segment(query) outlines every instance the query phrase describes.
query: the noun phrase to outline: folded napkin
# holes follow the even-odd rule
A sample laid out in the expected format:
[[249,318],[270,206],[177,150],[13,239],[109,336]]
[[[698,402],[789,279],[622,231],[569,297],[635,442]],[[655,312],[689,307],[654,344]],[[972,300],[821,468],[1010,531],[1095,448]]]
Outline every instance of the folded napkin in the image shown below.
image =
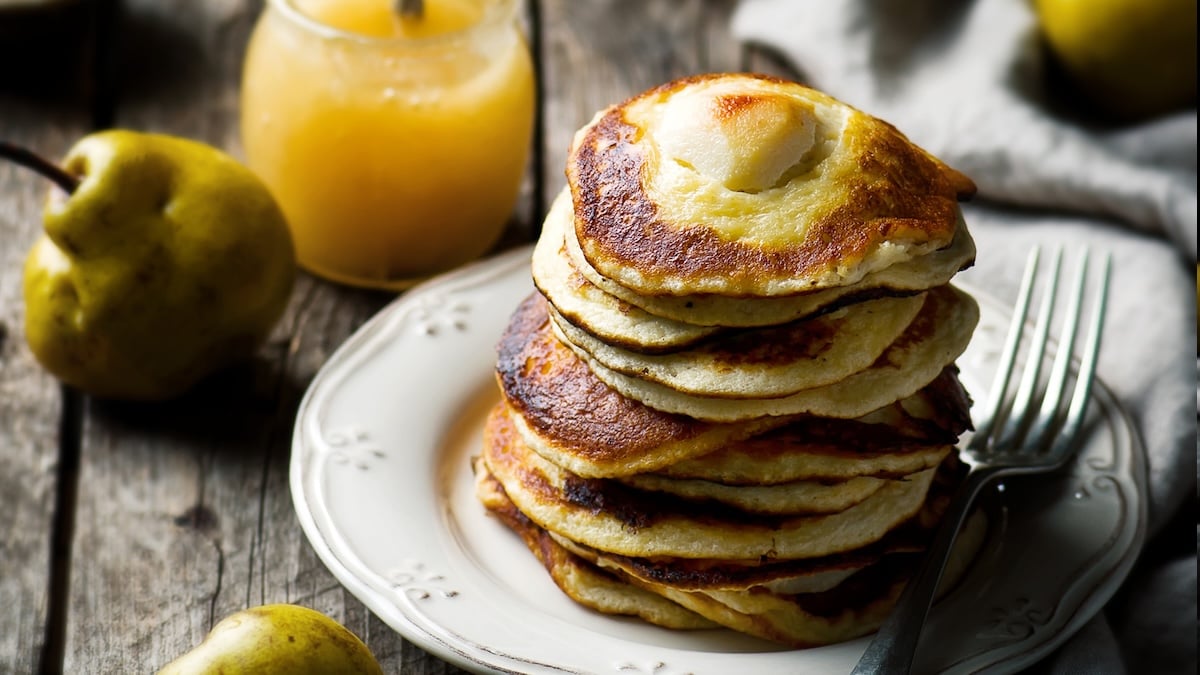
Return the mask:
[[1191,294],[1197,251],[1197,118],[1195,109],[1121,128],[1088,127],[1054,113],[1046,95],[1046,65],[1035,19],[1027,0],[846,0],[842,2],[797,2],[793,0],[743,0],[732,17],[735,36],[783,54],[808,83],[893,124],[918,144],[974,179],[980,192],[963,210],[979,249],[976,266],[962,276],[1003,299],[1014,299],[1027,251],[1033,243],[1062,244],[1068,252],[1085,245],[1112,253],[1114,277],[1098,373],[1132,415],[1149,455],[1149,543],[1137,567],[1108,607],[1063,647],[1032,670],[1039,673],[1196,673],[1196,565],[1197,441],[1191,401],[1200,399],[1192,358],[1197,310]]

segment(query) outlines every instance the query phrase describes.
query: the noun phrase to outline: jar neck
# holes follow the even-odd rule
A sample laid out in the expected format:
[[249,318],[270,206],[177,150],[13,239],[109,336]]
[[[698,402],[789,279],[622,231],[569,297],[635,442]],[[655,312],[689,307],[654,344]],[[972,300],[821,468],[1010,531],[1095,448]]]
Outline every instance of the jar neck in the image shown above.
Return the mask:
[[[497,33],[509,31],[514,27],[519,0],[477,0],[482,10],[479,19],[463,28],[424,36],[375,36],[349,31],[329,24],[305,12],[299,5],[297,0],[268,0],[268,9],[294,30],[301,31],[325,42],[368,48],[401,48],[409,50],[442,50],[471,45],[494,38]],[[433,3],[439,0],[426,0]]]

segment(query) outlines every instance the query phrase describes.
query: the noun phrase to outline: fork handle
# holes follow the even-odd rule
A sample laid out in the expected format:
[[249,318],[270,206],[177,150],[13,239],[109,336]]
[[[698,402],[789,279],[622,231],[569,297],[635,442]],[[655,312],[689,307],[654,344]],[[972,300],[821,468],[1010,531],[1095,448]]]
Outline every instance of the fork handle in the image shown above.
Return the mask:
[[853,671],[851,675],[906,675],[910,672],[918,641],[951,550],[961,526],[982,489],[1003,473],[996,468],[980,466],[970,471],[949,505],[931,543],[914,576],[906,586],[895,607],[876,634]]

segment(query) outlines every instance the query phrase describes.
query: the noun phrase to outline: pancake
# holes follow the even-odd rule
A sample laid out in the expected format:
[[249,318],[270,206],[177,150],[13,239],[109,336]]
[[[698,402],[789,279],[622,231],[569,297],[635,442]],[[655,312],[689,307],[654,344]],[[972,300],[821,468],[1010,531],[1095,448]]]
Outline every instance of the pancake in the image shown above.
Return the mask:
[[[546,302],[537,294],[530,294],[512,315],[497,348],[497,380],[505,402],[513,409],[512,421],[529,447],[565,469],[587,478],[623,476],[660,470],[679,478],[703,478],[726,484],[742,480],[766,484],[761,470],[777,462],[774,454],[765,453],[771,442],[738,449],[736,443],[811,416],[759,418],[737,423],[714,423],[656,410],[619,394],[601,382],[578,356],[553,336],[546,314]],[[919,392],[893,406],[872,412],[861,421],[867,424],[886,424],[906,429],[902,435],[845,420],[810,420],[809,425],[841,424],[835,429],[796,429],[794,434],[782,436],[778,454],[805,442],[800,432],[820,440],[810,454],[820,455],[812,461],[794,458],[781,462],[777,482],[810,478],[846,479],[856,476],[899,476],[936,465],[959,434],[970,426],[970,403],[952,370],[947,370]],[[855,461],[864,461],[862,474],[851,472]],[[823,468],[803,473],[818,460]],[[689,462],[707,454],[706,461]]]
[[[810,416],[777,416],[730,423],[705,422],[683,415],[659,411],[623,396],[601,382],[584,362],[552,334],[544,298],[535,293],[527,297],[514,312],[497,346],[497,379],[505,402],[513,409],[512,421],[527,444],[540,455],[582,477],[610,477],[658,471],[668,467],[682,471],[674,476],[732,482],[738,473],[754,472],[764,464],[735,451],[727,453],[725,462],[713,455],[714,473],[703,463],[694,466],[688,461]],[[894,461],[886,457],[870,457],[869,473],[787,474],[775,482],[823,477],[841,479],[862,475],[903,475],[917,470],[898,472],[901,467],[933,467],[945,453],[945,448],[915,450],[913,444],[947,446],[969,425],[969,401],[951,370],[936,377],[927,387],[894,406],[873,411],[862,422],[891,425],[905,435],[899,436],[882,427],[860,427],[852,422],[837,422],[843,442],[834,444],[834,430],[809,430],[804,433],[822,435],[821,456],[831,456],[831,449],[899,453]],[[803,440],[794,436],[781,438],[787,446],[794,447]],[[834,456],[825,463],[835,467],[848,465]],[[807,425],[835,425],[834,421],[809,421]],[[761,448],[750,453],[771,461]]]
[[686,558],[777,559],[816,557],[853,549],[877,541],[917,512],[923,504],[935,470],[928,470],[899,481],[891,481],[866,500],[836,514],[809,516],[768,516],[752,514],[708,502],[702,503],[638,491],[613,480],[580,478],[544,459],[527,448],[510,422],[504,405],[497,405],[488,417],[484,438],[484,461],[518,509],[539,526],[581,544],[608,552],[638,557],[669,556]]
[[554,201],[546,218],[532,257],[531,270],[535,285],[560,315],[606,343],[653,353],[688,347],[717,332],[718,328],[694,325],[655,316],[638,307],[605,292],[585,278],[571,263],[565,248],[564,233],[572,218],[569,191],[564,189]]
[[552,313],[559,337],[579,353],[611,371],[660,385],[675,391],[709,397],[741,399],[776,398],[837,382],[868,368],[906,329],[924,305],[924,294],[898,298],[882,298],[858,303],[827,313],[781,326],[731,332],[693,347],[663,354],[645,354],[607,344]]
[[[642,294],[604,277],[589,264],[579,247],[573,226],[564,229],[565,250],[571,269],[600,291],[655,316],[697,326],[752,327],[783,324],[831,308],[865,299],[889,295],[902,295],[946,284],[958,273],[973,264],[976,252],[975,244],[959,212],[959,225],[950,246],[906,262],[902,262],[868,274],[856,284],[784,296],[763,298],[696,294],[678,296]],[[626,338],[622,343],[637,342],[636,338]],[[548,219],[547,228],[554,228]],[[544,232],[543,236],[554,236]]]
[[[793,624],[784,640],[784,633],[771,627],[773,623],[729,608],[742,593],[703,592],[687,591],[654,584],[616,571],[608,572],[569,550],[523,515],[507,497],[498,481],[480,464],[477,476],[477,491],[486,507],[521,538],[547,569],[555,583],[566,595],[582,605],[607,614],[639,617],[650,623],[674,629],[695,629],[710,628],[721,624],[684,607],[677,600],[684,600],[723,620],[724,624],[737,630],[772,640],[793,643],[793,635],[802,634],[809,638],[805,645],[815,644],[818,638],[833,642],[846,633],[844,617],[831,619],[812,613],[795,623],[795,611],[791,612]],[[833,589],[857,573],[860,569],[828,573],[834,580]]]
[[[565,594],[586,606],[605,613],[641,617],[648,622],[672,628],[706,628],[715,623],[776,642],[803,647],[837,642],[875,629],[894,604],[912,566],[946,506],[963,470],[953,462],[940,469],[917,516],[894,528],[878,542],[840,554],[800,560],[733,560],[632,557],[600,551],[539,527],[514,505],[483,457],[475,461],[477,492],[487,509],[518,534],[539,559]],[[987,522],[978,511],[967,520],[942,580],[942,593],[957,583],[982,544]],[[492,434],[494,417],[489,419],[488,434]]]
[[485,507],[510,529],[517,533],[546,569],[555,583],[566,595],[582,605],[607,614],[639,617],[647,622],[669,628],[689,630],[715,627],[716,624],[656,594],[634,586],[574,555],[558,544],[542,529],[538,527],[516,509],[496,479],[489,473],[481,460],[476,460],[476,494]]
[[958,437],[971,426],[969,415],[970,401],[958,380],[955,368],[947,368],[934,381],[912,396],[861,418],[846,420],[808,416],[798,418],[779,428],[733,442],[711,453],[678,462],[657,470],[657,475],[685,479],[705,480],[727,485],[763,486],[802,480],[841,481],[857,477],[897,478],[937,466],[950,454]]
[[[799,583],[792,589],[778,589],[762,585],[740,590],[702,589],[657,580],[651,575],[637,573],[626,559],[564,542],[564,548],[591,562],[600,569],[609,570],[632,585],[649,590],[714,621],[738,631],[797,647],[811,647],[842,641],[875,631],[890,612],[919,560],[921,548],[898,550],[848,564],[842,569],[829,569],[816,573],[810,581],[811,591]],[[981,548],[987,533],[987,518],[977,510],[969,516],[961,529],[939,585],[938,597],[943,596],[961,581]]]
[[716,424],[653,409],[618,394],[594,376],[585,363],[552,334],[545,299],[535,293],[527,297],[514,312],[497,346],[497,380],[504,399],[515,412],[515,422],[526,442],[538,452],[572,472],[585,477],[624,475],[649,471],[721,448],[725,444],[787,423],[787,417],[765,418],[730,424]]
[[900,564],[873,566],[857,572],[833,589],[821,593],[791,594],[760,593],[748,594],[729,594],[687,593],[664,587],[652,587],[661,595],[738,631],[798,648],[816,647],[845,641],[871,633],[881,625],[896,604],[914,564],[915,556],[909,556]]
[[575,231],[583,256],[601,275],[643,295],[683,295],[706,293],[730,296],[772,297],[855,284],[872,272],[949,247],[958,225],[958,201],[974,194],[974,183],[912,143],[893,126],[802,85],[764,76],[714,73],[670,82],[607,109],[577,133],[568,154],[567,173],[575,214]]
[[[742,632],[799,648],[819,646],[849,640],[875,631],[890,613],[919,561],[920,553],[884,556],[880,562],[861,569],[827,591],[808,593],[784,593],[757,589],[753,592],[685,591],[628,577],[623,577],[635,585],[652,591],[718,623]],[[987,530],[986,519],[977,511],[964,524],[939,584],[938,597],[942,597],[962,580],[984,542]]]
[[954,449],[951,445],[897,444],[893,451],[861,452],[852,447],[832,446],[813,441],[790,427],[733,443],[715,452],[658,469],[655,475],[672,478],[710,481],[725,485],[772,485],[797,481],[831,481],[865,477],[884,478],[897,478],[937,466]]
[[966,349],[978,319],[978,306],[970,296],[948,285],[928,291],[921,310],[901,336],[868,368],[837,382],[777,398],[743,399],[718,398],[682,393],[657,383],[616,372],[589,356],[584,359],[596,377],[624,396],[661,411],[680,414],[702,420],[725,422],[743,421],[769,416],[795,415],[805,413],[821,416],[847,418],[859,417],[910,395],[930,382]]
[[650,585],[664,585],[678,590],[716,592],[743,592],[763,589],[784,593],[809,593],[830,590],[858,571],[877,562],[885,555],[897,552],[912,552],[922,550],[920,545],[897,546],[890,548],[875,544],[844,553],[814,558],[764,562],[654,557],[641,558],[612,554],[581,545],[555,533],[546,534],[564,549],[582,559],[593,561],[601,568],[619,573],[621,579],[638,580]]
[[617,479],[621,482],[643,492],[660,492],[691,500],[709,500],[719,502],[748,513],[783,515],[833,513],[844,510],[865,500],[886,485],[887,479],[872,477],[856,477],[840,481],[803,480],[759,486],[743,485],[730,485],[702,479],[683,479],[651,474],[639,474]]
[[955,458],[948,458],[939,468],[924,504],[916,516],[896,527],[880,540],[859,548],[827,556],[787,560],[764,559],[747,560],[695,559],[661,557],[641,558],[603,552],[575,543],[555,533],[549,534],[566,549],[590,560],[603,559],[603,566],[652,584],[664,584],[680,590],[727,591],[745,591],[764,589],[779,593],[808,593],[829,590],[857,571],[880,561],[885,556],[923,551],[928,544],[949,503],[951,494],[956,490],[965,469]]
[[[757,589],[753,592],[690,591],[624,574],[616,568],[619,577],[634,586],[651,591],[719,624],[750,635],[800,648],[836,643],[866,634],[879,627],[896,602],[912,566],[912,554],[897,563],[873,565],[853,572],[828,590],[808,593],[786,594]],[[603,569],[608,561],[597,554],[592,563]]]
[[603,557],[606,567],[649,582],[686,590],[725,591],[762,588],[781,593],[817,592],[829,589],[856,571],[878,562],[886,555],[920,552],[924,550],[966,473],[966,467],[952,454],[939,465],[924,502],[917,514],[891,530],[880,540],[856,549],[820,557],[782,560],[776,559],[735,560],[727,559],[696,559],[665,557],[642,558],[599,551],[571,541],[555,533],[550,535],[569,550],[591,560]]

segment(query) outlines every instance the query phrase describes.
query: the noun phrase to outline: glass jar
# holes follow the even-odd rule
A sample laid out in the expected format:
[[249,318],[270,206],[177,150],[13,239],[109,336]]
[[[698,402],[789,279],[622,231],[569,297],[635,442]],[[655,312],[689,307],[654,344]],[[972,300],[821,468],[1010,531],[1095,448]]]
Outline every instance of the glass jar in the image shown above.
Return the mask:
[[425,0],[425,14],[420,20],[401,19],[392,9],[392,0],[269,0],[248,45],[242,81],[241,133],[248,165],[269,185],[291,224],[300,265],[321,276],[346,284],[397,290],[483,255],[498,241],[515,207],[529,151],[535,104],[534,76],[528,47],[517,25],[517,0]]

